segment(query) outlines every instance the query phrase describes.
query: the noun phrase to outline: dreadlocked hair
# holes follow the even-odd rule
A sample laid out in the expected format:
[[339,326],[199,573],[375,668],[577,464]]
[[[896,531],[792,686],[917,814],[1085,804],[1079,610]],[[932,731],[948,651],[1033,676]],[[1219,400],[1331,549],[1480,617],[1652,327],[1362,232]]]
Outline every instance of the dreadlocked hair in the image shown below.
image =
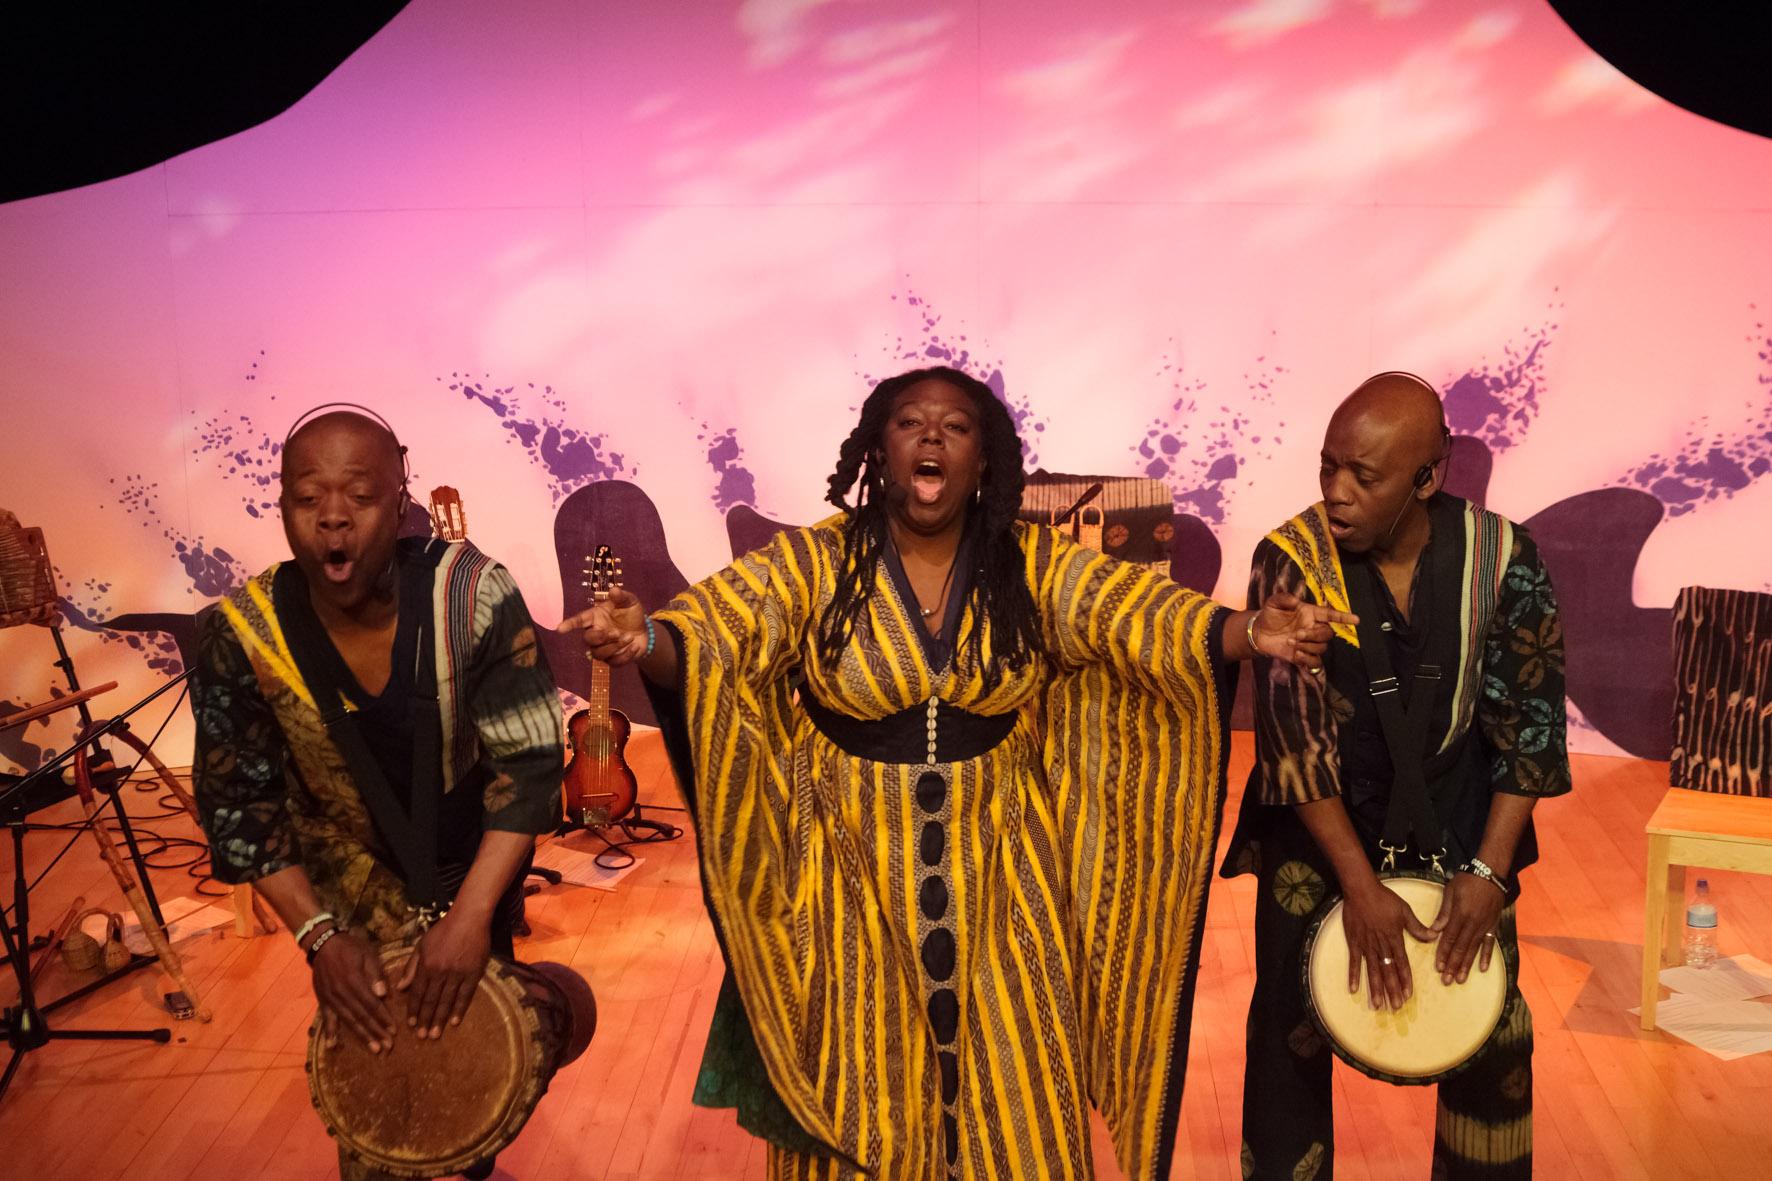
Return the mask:
[[[821,660],[834,666],[868,611],[868,600],[888,538],[885,471],[878,460],[888,417],[899,393],[931,378],[945,382],[968,395],[978,420],[985,467],[969,526],[975,531],[969,598],[974,621],[955,649],[968,651],[975,665],[982,665],[986,690],[996,687],[1008,672],[1022,668],[1045,651],[1038,619],[1027,581],[1024,557],[1013,527],[1020,507],[1025,481],[1020,439],[1007,409],[987,384],[957,369],[943,366],[915,370],[882,380],[863,403],[857,425],[842,444],[836,469],[830,478],[827,499],[848,515],[844,558],[835,593],[819,621],[817,640]],[[981,622],[990,619],[993,649],[986,665]],[[845,499],[851,488],[857,489],[853,506]]]

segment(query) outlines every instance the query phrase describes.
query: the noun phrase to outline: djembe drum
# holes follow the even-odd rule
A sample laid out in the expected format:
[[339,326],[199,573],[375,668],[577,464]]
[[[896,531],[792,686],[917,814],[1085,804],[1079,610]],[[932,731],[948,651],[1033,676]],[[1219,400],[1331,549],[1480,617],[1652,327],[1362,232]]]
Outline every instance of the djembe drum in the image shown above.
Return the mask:
[[[344,1031],[329,1045],[318,1015],[310,1029],[307,1063],[312,1100],[328,1130],[343,1148],[367,1164],[396,1176],[430,1178],[455,1174],[498,1153],[516,1138],[558,1069],[577,1058],[589,1044],[595,1025],[595,1004],[589,985],[574,971],[554,963],[520,964],[495,958],[490,961],[461,1025],[447,1028],[441,1039],[419,1039],[405,1027],[407,994],[395,991],[388,1001],[399,1035],[390,1050],[372,1054],[357,1036]],[[411,948],[384,949],[385,974],[395,979]]]
[[[1403,937],[1412,983],[1411,997],[1399,1010],[1371,1008],[1368,979],[1363,978],[1358,992],[1348,991],[1349,952],[1343,925],[1343,902],[1338,899],[1323,913],[1307,936],[1302,959],[1306,997],[1313,1019],[1337,1056],[1359,1071],[1379,1080],[1404,1085],[1432,1084],[1458,1072],[1488,1042],[1502,1018],[1513,965],[1505,955],[1494,955],[1486,972],[1473,967],[1464,983],[1443,984],[1434,964],[1436,944]],[[1440,909],[1445,887],[1438,875],[1384,874],[1381,883],[1404,899],[1424,926],[1433,923]]]

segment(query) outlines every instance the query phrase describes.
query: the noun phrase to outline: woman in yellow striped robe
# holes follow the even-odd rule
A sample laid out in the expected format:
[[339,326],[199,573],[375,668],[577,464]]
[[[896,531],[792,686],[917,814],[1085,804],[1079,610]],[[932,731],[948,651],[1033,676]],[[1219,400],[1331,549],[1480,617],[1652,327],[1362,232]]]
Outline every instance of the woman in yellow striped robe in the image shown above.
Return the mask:
[[771,1178],[1085,1178],[1091,1175],[1087,1104],[1101,1109],[1122,1165],[1133,1178],[1166,1175],[1180,1099],[1192,986],[1222,796],[1229,659],[1244,659],[1259,634],[1262,651],[1315,665],[1334,614],[1293,601],[1238,615],[1163,578],[1071,543],[1055,530],[1015,522],[1023,475],[1013,422],[986,385],[946,368],[889,378],[871,394],[831,483],[835,503],[859,480],[858,507],[815,527],[785,532],[648,619],[625,593],[562,625],[582,627],[593,656],[639,664],[652,682],[677,688],[681,711],[661,710],[696,819],[706,891],[730,970],[706,1051],[696,1101],[738,1108],[740,1123],[771,1140]]

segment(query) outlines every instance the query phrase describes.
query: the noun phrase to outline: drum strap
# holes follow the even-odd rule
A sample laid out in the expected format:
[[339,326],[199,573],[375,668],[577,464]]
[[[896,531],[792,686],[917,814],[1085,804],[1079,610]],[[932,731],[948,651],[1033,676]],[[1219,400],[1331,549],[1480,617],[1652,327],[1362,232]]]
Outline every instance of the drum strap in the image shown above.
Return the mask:
[[1373,586],[1377,574],[1369,567],[1351,571],[1347,581],[1351,607],[1358,616],[1359,651],[1368,680],[1368,688],[1390,756],[1393,778],[1381,844],[1389,851],[1406,849],[1413,834],[1420,860],[1437,862],[1445,850],[1447,835],[1433,807],[1426,776],[1430,726],[1442,670],[1438,664],[1423,662],[1417,665],[1411,684],[1405,687],[1396,674],[1391,660],[1388,639],[1381,628],[1382,610]]
[[399,801],[361,732],[321,654],[331,642],[311,607],[289,612],[282,622],[293,658],[317,705],[328,736],[346,763],[360,795],[397,864],[409,903],[422,910],[434,911],[444,903],[438,875],[438,818],[441,806],[441,725],[436,674],[432,583],[445,543],[433,542],[401,564],[400,611],[412,611],[417,621],[414,678],[414,717],[412,793],[406,806]]

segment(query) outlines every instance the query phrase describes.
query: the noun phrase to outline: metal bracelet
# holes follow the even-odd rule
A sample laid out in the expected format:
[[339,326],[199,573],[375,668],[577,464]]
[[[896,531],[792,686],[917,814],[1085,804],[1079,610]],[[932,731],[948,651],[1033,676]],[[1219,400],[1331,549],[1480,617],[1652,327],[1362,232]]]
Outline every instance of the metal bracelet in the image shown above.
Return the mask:
[[1259,611],[1250,613],[1246,626],[1246,638],[1251,651],[1251,658],[1264,655],[1259,648],[1255,639],[1255,625],[1259,615]]

